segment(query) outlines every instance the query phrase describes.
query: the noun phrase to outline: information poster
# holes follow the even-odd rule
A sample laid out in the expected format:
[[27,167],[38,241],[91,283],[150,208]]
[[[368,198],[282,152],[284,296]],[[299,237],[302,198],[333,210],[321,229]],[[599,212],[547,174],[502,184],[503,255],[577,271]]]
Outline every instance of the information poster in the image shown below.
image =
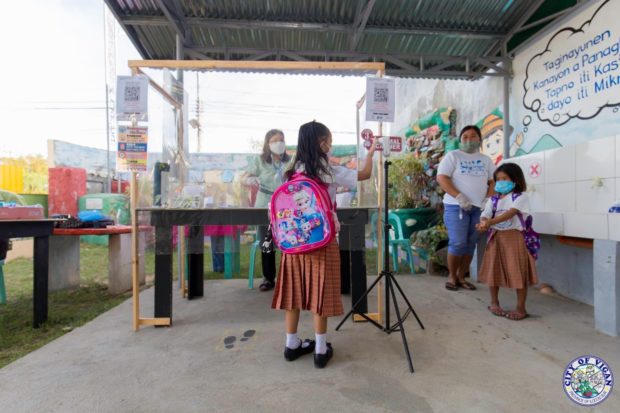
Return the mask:
[[147,169],[147,159],[148,127],[141,127],[119,126],[118,133],[117,164],[117,171],[126,172],[145,172]]
[[366,98],[366,121],[370,121],[393,122],[395,111],[395,80],[376,77],[367,77]]
[[147,76],[117,76],[117,120],[124,121],[130,121],[133,115],[137,120],[144,121],[148,121],[148,87],[149,85]]

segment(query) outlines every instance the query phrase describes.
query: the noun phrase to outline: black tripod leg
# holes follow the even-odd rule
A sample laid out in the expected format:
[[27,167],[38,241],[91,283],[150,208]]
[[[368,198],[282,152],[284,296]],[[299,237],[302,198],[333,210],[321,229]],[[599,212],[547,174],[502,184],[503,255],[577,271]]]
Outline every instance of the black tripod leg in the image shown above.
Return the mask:
[[[361,297],[357,301],[352,307],[350,311],[346,314],[338,325],[335,329],[337,331],[352,314],[356,313],[356,309],[359,304],[365,300],[370,292],[378,283],[383,277],[382,273],[371,285]],[[373,322],[378,328],[383,329],[383,326],[380,325],[367,317],[364,317],[369,321]],[[364,313],[359,313],[362,315]]]
[[387,334],[391,334],[390,325],[390,290],[393,290],[393,286],[391,284],[391,273],[388,269],[385,273],[385,306],[384,304],[385,310],[385,326],[384,330]]
[[[402,318],[401,317],[399,306],[397,301],[396,294],[392,287],[391,293],[394,304],[394,308],[396,313],[398,325],[400,326],[399,330],[400,330],[404,347],[408,361],[410,372],[413,373],[414,371],[411,356],[409,349]],[[393,278],[392,281],[396,281]]]
[[397,279],[393,279],[394,284],[396,285],[402,297],[403,297],[407,304],[409,308],[413,314],[421,328],[422,329],[424,329],[424,326],[421,321],[417,314],[413,308],[404,292],[396,280]]

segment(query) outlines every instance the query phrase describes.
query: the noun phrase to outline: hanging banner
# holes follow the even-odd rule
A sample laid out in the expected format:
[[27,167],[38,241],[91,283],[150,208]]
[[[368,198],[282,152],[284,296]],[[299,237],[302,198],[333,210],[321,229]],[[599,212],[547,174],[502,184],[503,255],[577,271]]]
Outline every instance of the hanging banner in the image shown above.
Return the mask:
[[131,120],[131,116],[135,116],[138,121],[148,121],[148,79],[146,76],[138,75],[136,76],[117,76],[117,97],[116,102],[117,116],[117,120]]
[[395,111],[395,80],[376,77],[367,77],[366,96],[366,121],[370,121],[393,122]]
[[118,127],[118,145],[116,170],[123,172],[145,172],[147,169],[147,159],[148,127],[132,127],[122,125]]

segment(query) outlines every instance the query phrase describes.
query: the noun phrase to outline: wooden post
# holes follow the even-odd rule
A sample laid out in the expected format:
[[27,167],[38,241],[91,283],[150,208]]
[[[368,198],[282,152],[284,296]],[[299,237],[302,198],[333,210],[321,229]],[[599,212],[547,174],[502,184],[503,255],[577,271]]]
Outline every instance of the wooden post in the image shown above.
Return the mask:
[[[379,151],[379,155],[377,175],[378,184],[377,197],[378,213],[375,230],[377,235],[377,254],[378,266],[380,269],[383,262],[383,237],[381,234],[383,227],[382,223],[383,215],[383,207],[382,198],[384,176],[383,169],[383,151]],[[382,284],[381,280],[377,286],[377,312],[373,313],[366,313],[366,316],[382,324]],[[382,122],[379,122],[377,136],[383,136],[383,126]],[[360,315],[355,314],[353,318],[354,321],[368,321]],[[377,77],[383,77],[384,73],[383,68],[377,71]],[[383,142],[384,146],[387,142]]]
[[[141,325],[149,325],[168,326],[172,323],[169,317],[153,318],[141,318],[139,306],[139,256],[139,229],[137,211],[138,194],[137,179],[137,173],[132,170],[130,185],[130,206],[131,224],[132,230],[131,234],[132,264],[132,285],[133,307],[133,330],[137,331]],[[138,75],[140,71],[138,67],[131,67],[132,76]],[[137,127],[137,122],[135,119],[131,122],[133,127]]]
[[139,239],[136,206],[137,208],[137,185],[136,172],[131,172],[130,193],[131,215],[131,219],[132,231],[131,235],[132,255],[132,280],[133,302],[133,330],[136,331],[139,329],[139,317],[140,319],[139,310],[139,254],[138,241]]
[[187,290],[185,279],[186,263],[186,249],[185,230],[186,226],[178,226],[177,229],[178,229],[177,233],[178,235],[179,249],[178,266],[180,279],[181,293],[182,298],[186,298]]

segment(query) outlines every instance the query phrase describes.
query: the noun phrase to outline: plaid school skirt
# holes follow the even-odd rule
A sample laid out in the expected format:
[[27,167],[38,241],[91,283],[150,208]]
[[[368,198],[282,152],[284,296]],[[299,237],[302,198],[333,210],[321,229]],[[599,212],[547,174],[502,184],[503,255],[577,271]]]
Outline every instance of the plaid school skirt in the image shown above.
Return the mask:
[[308,310],[322,317],[328,317],[342,315],[344,311],[341,298],[340,267],[340,258],[338,242],[335,240],[326,247],[304,254],[282,254],[279,271],[273,297],[272,304],[272,309],[291,310],[295,309]]
[[505,230],[503,231],[496,231],[487,245],[481,266],[478,281],[486,284],[491,287],[504,287],[518,289],[522,289],[529,285],[533,285],[538,283],[538,278],[534,259],[529,252],[526,247],[523,235],[519,230]]

